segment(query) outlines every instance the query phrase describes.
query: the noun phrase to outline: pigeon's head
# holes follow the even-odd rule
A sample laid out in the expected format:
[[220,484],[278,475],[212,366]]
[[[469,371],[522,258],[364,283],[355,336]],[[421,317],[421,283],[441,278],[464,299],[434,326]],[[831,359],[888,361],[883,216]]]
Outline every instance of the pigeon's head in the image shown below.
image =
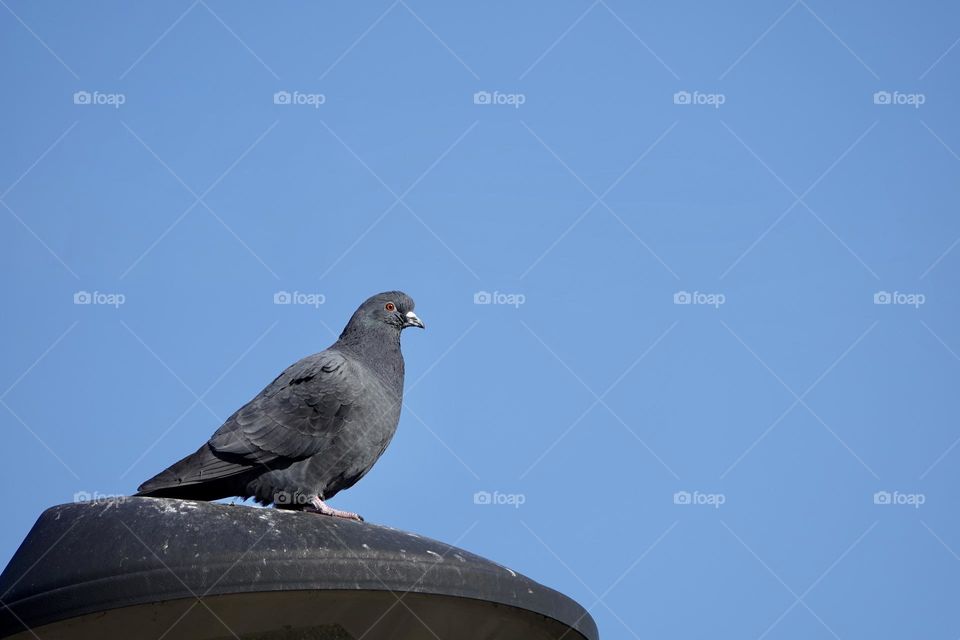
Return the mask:
[[407,327],[415,327],[424,328],[424,324],[414,312],[415,302],[406,294],[399,291],[390,291],[377,294],[366,300],[358,309],[349,323],[359,322],[363,326],[369,328],[385,325],[395,328],[398,332]]

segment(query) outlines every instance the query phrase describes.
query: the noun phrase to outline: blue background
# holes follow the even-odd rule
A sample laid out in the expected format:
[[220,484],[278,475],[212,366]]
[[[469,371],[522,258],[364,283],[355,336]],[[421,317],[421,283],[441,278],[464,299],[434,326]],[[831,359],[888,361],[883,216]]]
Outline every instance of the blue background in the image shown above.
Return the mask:
[[[5,0],[0,11],[3,152],[0,156],[3,357],[0,362],[5,525],[0,533],[0,562],[6,562],[43,508],[80,496],[122,494],[201,444],[225,418],[294,360],[328,346],[359,302],[374,292],[400,287],[415,298],[428,330],[404,332],[408,401],[394,443],[367,478],[332,502],[375,521],[459,544],[569,594],[591,610],[604,638],[699,637],[761,638],[956,637],[960,632],[957,385],[960,375],[958,304],[960,164],[958,11],[948,3],[686,2],[388,3],[33,3]],[[279,291],[324,295],[324,305],[273,304]],[[73,304],[81,291],[124,295],[123,305]],[[274,103],[278,91],[323,94],[323,105]],[[721,306],[673,303],[681,291],[723,295]],[[73,103],[75,91],[104,94],[121,94],[123,105]],[[524,296],[521,306],[473,303],[481,291]],[[923,296],[921,305],[873,303],[878,291]],[[496,100],[523,104],[475,104],[474,93],[499,91]],[[917,504],[875,504],[874,493],[884,492]],[[514,504],[476,504],[474,494],[485,491]]]

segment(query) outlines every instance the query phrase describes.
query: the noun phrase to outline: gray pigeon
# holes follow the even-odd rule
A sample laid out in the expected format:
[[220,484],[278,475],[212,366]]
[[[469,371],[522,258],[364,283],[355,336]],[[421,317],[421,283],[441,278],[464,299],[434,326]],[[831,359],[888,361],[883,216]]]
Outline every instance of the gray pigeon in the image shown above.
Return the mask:
[[296,362],[226,421],[201,448],[141,485],[136,495],[201,500],[212,500],[234,496],[256,499],[260,504],[300,510],[362,521],[357,514],[329,507],[324,501],[361,479],[381,456],[396,431],[401,409],[405,365],[400,348],[400,332],[407,327],[425,327],[413,310],[415,302],[403,292],[393,291],[373,295],[356,310],[337,341],[327,349]]

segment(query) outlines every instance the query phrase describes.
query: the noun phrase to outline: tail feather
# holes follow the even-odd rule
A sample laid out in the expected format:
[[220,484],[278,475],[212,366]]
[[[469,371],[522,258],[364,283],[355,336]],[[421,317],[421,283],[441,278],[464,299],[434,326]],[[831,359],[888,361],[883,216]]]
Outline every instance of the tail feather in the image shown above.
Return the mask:
[[246,482],[244,478],[238,477],[250,472],[252,467],[223,459],[215,454],[207,443],[195,452],[185,457],[168,468],[142,484],[138,489],[137,496],[180,498],[198,500],[213,500],[238,495]]

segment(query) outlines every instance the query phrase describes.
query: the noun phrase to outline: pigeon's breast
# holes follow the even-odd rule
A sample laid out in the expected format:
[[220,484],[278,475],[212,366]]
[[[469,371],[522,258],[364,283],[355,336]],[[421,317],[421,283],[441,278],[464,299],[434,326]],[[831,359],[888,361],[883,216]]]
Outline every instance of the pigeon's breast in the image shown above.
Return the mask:
[[338,424],[331,428],[325,446],[311,457],[294,462],[286,468],[267,472],[255,481],[249,491],[258,495],[272,495],[278,491],[298,492],[307,495],[321,495],[324,500],[353,485],[369,471],[386,449],[396,432],[402,405],[402,374],[394,378],[399,385],[396,389],[379,375],[354,360],[344,373],[357,383],[353,391],[337,411]]
[[402,404],[401,391],[395,391],[375,377],[367,378],[362,401],[351,408],[348,418],[331,443],[330,448],[313,457],[309,462],[308,474],[314,478],[321,494],[328,498],[337,492],[353,485],[369,471],[386,449],[396,432]]
[[374,383],[369,385],[367,402],[359,403],[346,428],[342,430],[341,439],[344,445],[352,447],[357,455],[345,457],[352,458],[356,466],[369,468],[382,453],[394,435],[398,424],[402,402],[402,388],[397,392],[378,380]]

